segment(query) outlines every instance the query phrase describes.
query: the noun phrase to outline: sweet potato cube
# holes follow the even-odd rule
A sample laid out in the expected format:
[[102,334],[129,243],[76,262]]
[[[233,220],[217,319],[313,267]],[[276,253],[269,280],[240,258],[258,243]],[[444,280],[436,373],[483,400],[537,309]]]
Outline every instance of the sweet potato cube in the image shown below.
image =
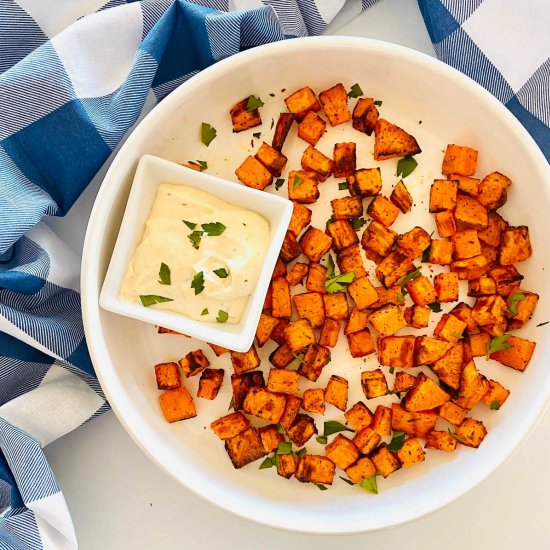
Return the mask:
[[194,417],[197,415],[193,400],[186,388],[180,386],[180,388],[167,391],[159,396],[160,405],[165,418],[170,423]]
[[309,145],[304,152],[301,159],[301,165],[304,170],[315,172],[318,176],[319,181],[323,181],[330,176],[334,168],[334,161],[313,147]]
[[340,324],[338,321],[331,319],[325,319],[319,338],[319,344],[329,347],[335,347],[338,340],[338,336],[340,328]]
[[435,276],[434,281],[434,286],[438,302],[443,303],[457,301],[459,296],[459,278],[457,272],[449,272],[445,273],[441,273]]
[[302,283],[302,282],[308,273],[309,268],[308,264],[301,262],[296,262],[292,267],[286,276],[287,281],[291,287]]
[[282,172],[285,168],[287,161],[287,157],[263,141],[254,158],[260,161],[273,176],[280,177]]
[[297,370],[298,374],[312,381],[316,381],[319,377],[324,367],[330,359],[330,350],[320,343],[312,343],[308,347],[300,364]]
[[290,288],[286,279],[286,277],[280,277],[273,280],[271,285],[272,287],[272,316],[277,318],[284,317],[290,317],[292,314],[292,305],[290,292]]
[[425,452],[417,438],[409,437],[404,442],[402,447],[396,452],[401,463],[402,468],[408,468],[425,461]]
[[253,371],[251,372],[247,372],[239,375],[235,374],[231,375],[231,383],[233,391],[233,407],[235,411],[242,409],[244,401],[249,389],[252,387],[264,387],[265,385],[262,371]]
[[377,332],[379,337],[391,336],[401,329],[408,325],[400,308],[392,304],[388,304],[370,314],[369,321]]
[[439,378],[443,382],[448,386],[454,389],[459,389],[463,365],[464,354],[463,350],[463,346],[461,343],[457,343],[450,348],[448,352],[439,359],[432,363],[431,368],[432,370]]
[[499,247],[501,232],[508,227],[508,223],[497,213],[492,211],[488,213],[488,226],[484,229],[478,229],[478,238],[484,243],[493,247]]
[[225,440],[225,448],[235,468],[240,468],[265,456],[265,452],[257,430],[251,427],[230,439]]
[[283,412],[279,420],[279,424],[286,430],[290,428],[296,419],[303,402],[302,398],[294,395],[288,394],[286,397],[286,401]]
[[284,344],[285,342],[284,334],[284,330],[288,325],[290,321],[284,318],[280,318],[282,319],[278,319],[278,323],[273,330],[271,334],[271,339],[280,345]]
[[258,428],[259,435],[264,449],[265,453],[268,454],[276,450],[280,442],[284,441],[284,435],[279,432],[276,425],[272,424]]
[[406,410],[415,412],[433,410],[451,399],[450,395],[439,386],[438,384],[421,372],[416,379],[415,386],[409,390],[403,402],[403,406]]
[[317,178],[314,172],[311,172],[302,170],[300,171],[290,171],[288,178],[288,198],[293,201],[307,204],[316,202],[320,195]]
[[309,266],[308,276],[306,280],[306,289],[310,292],[326,293],[325,284],[327,269],[323,266],[316,262],[312,262]]
[[199,382],[199,385],[197,393],[197,397],[206,399],[213,400],[217,397],[223,381],[224,375],[224,369],[203,369]]
[[325,315],[323,299],[323,295],[319,293],[304,293],[293,296],[293,298],[299,318],[309,320],[313,328],[320,328],[323,324],[325,319]]
[[370,203],[367,209],[367,213],[374,219],[386,227],[391,226],[399,214],[399,209],[387,198],[381,195],[377,195]]
[[438,411],[438,415],[443,419],[456,426],[460,425],[466,417],[468,413],[465,409],[450,401],[449,401],[440,406]]
[[347,103],[348,96],[346,90],[342,84],[339,83],[329,89],[322,91],[319,95],[319,100],[322,106],[330,124],[334,126],[351,120],[351,114],[348,108]]
[[326,317],[335,320],[340,320],[347,319],[348,315],[348,304],[346,294],[345,292],[338,292],[331,294],[322,294]]
[[516,303],[517,313],[514,315],[510,313],[511,301],[513,294],[508,297],[507,304],[508,311],[505,313],[512,318],[508,326],[509,330],[514,330],[522,327],[532,316],[540,297],[534,293],[520,290],[519,293],[525,297]]
[[289,346],[285,342],[276,348],[269,356],[269,361],[278,369],[284,369],[291,363],[295,360],[295,354],[290,350]]
[[506,344],[512,346],[508,349],[492,352],[490,357],[509,367],[522,371],[526,369],[530,361],[537,343],[512,335],[506,340]]
[[337,220],[328,225],[326,229],[327,234],[332,238],[332,245],[335,251],[339,251],[356,244],[359,242],[357,234],[349,220]]
[[411,259],[415,259],[421,255],[425,249],[429,247],[431,243],[431,237],[425,230],[417,226],[411,230],[398,237],[397,242],[399,246],[408,254]]
[[449,144],[446,150],[442,165],[442,174],[446,175],[453,174],[458,174],[464,176],[471,176],[476,172],[478,151],[472,148],[468,147]]
[[311,112],[315,113],[321,109],[321,106],[314,93],[310,87],[306,86],[296,91],[285,99],[285,102],[289,111],[294,114],[299,121],[303,120],[307,113]]
[[378,161],[398,157],[410,156],[421,153],[421,150],[416,139],[401,128],[381,118],[376,122],[375,131],[374,159]]
[[272,147],[278,151],[281,151],[288,135],[288,133],[295,119],[295,115],[292,113],[280,113],[279,117],[276,124],[272,141]]
[[453,210],[446,210],[435,214],[436,227],[438,234],[441,238],[450,237],[453,233],[457,231],[457,225]]
[[364,276],[355,279],[352,283],[348,285],[347,289],[355,304],[357,309],[361,310],[366,308],[378,300],[378,295],[368,277]]
[[434,331],[434,336],[446,341],[455,343],[462,339],[462,335],[466,327],[466,323],[456,317],[449,314],[443,314]]
[[466,304],[461,302],[450,311],[450,314],[455,316],[465,322],[467,326],[466,330],[471,333],[474,332],[477,327],[477,324],[474,319],[472,313],[471,307]]
[[472,310],[472,317],[480,327],[482,327],[493,336],[500,336],[505,332],[506,326],[506,319],[504,313],[506,303],[501,296],[495,295],[485,296],[477,298],[476,302]]
[[478,193],[480,180],[478,179],[460,175],[458,174],[449,174],[446,179],[458,181],[458,189],[459,193],[463,193],[471,197],[476,197]]
[[352,245],[338,252],[337,257],[337,263],[341,273],[346,273],[353,272],[356,278],[362,277],[367,275],[361,255],[359,245]]
[[[477,278],[468,280],[468,296],[477,297],[496,294],[497,292],[497,286],[495,281],[492,277],[488,276],[482,276]],[[458,280],[458,274],[457,276],[457,282]]]
[[155,365],[154,369],[157,383],[157,388],[160,390],[169,390],[181,388],[181,379],[177,363],[173,362],[168,362]]
[[399,393],[407,391],[415,385],[416,381],[416,377],[407,373],[403,371],[398,371],[395,376],[394,384],[393,389],[393,393]]
[[489,275],[495,282],[496,288],[496,292],[502,296],[507,298],[510,294],[518,292],[519,284],[524,278],[513,265],[508,265],[506,266],[498,266],[489,270]]
[[376,475],[377,471],[375,465],[369,457],[364,456],[360,458],[352,465],[345,469],[346,473],[351,481],[355,484],[361,483],[364,479],[368,479],[375,475]]
[[449,241],[439,240],[431,240],[431,243],[427,262],[440,265],[448,265],[452,262],[453,247],[453,243]]
[[[297,258],[302,252],[301,247],[295,236],[291,231],[287,231],[281,247],[280,254],[280,259],[284,262],[288,263]],[[286,276],[286,267],[285,272],[283,276],[287,277]]]
[[370,399],[386,395],[388,394],[388,387],[386,379],[381,369],[377,369],[372,371],[365,371],[361,373],[361,385],[366,398]]
[[342,177],[346,177],[352,174],[356,169],[356,143],[346,142],[342,143],[335,143],[333,154],[335,164],[334,169],[334,177],[338,178]]
[[427,448],[439,450],[447,452],[452,452],[456,450],[457,443],[457,439],[449,433],[445,431],[435,431],[435,430],[427,434],[426,442],[425,447]]
[[353,439],[354,443],[361,452],[363,454],[370,454],[374,450],[381,440],[381,435],[369,426],[366,426],[357,432]]
[[487,434],[487,430],[484,426],[483,422],[470,418],[466,418],[460,426],[456,430],[456,435],[460,438],[459,442],[470,447],[478,448],[481,443]]
[[486,272],[487,268],[487,259],[482,254],[463,260],[457,260],[452,262],[450,266],[451,271],[458,272],[460,280],[466,280],[480,276]]
[[456,206],[458,185],[458,181],[448,180],[436,179],[431,187],[430,193],[429,212],[432,213],[437,213],[449,210],[453,210]]
[[347,337],[350,353],[354,358],[367,356],[375,352],[374,340],[368,328],[360,331],[348,334]]
[[314,421],[310,416],[302,414],[297,414],[295,421],[292,424],[286,431],[290,439],[297,447],[301,447],[314,435],[318,433]]
[[362,236],[361,243],[367,258],[378,263],[386,256],[390,253],[398,234],[394,231],[386,227],[379,222],[374,220],[369,223]]
[[287,273],[287,269],[286,265],[280,257],[278,257],[276,262],[271,279],[275,279],[279,277],[286,277]]
[[509,265],[521,262],[529,258],[532,254],[532,250],[529,235],[529,230],[527,226],[520,226],[516,227],[510,227],[505,229],[501,232],[501,236],[499,256],[500,265]]
[[235,171],[237,178],[244,184],[249,187],[256,189],[263,190],[272,183],[273,176],[261,162],[252,156],[250,154]]
[[249,96],[234,105],[230,110],[230,114],[233,126],[233,132],[239,132],[261,125],[262,123],[261,117],[258,109],[248,110],[248,104]]
[[376,276],[386,289],[392,286],[400,279],[410,272],[415,270],[415,266],[407,254],[398,247],[384,258],[377,266],[375,270]]
[[269,372],[266,389],[271,392],[297,395],[299,393],[298,386],[298,374],[296,371],[280,369],[271,369]]
[[302,139],[310,144],[314,147],[325,132],[326,126],[326,121],[314,112],[310,111],[305,116],[302,121],[298,125],[298,136]]
[[285,339],[292,353],[297,353],[299,352],[309,345],[315,342],[315,335],[313,331],[313,328],[309,320],[305,319],[300,319],[290,323],[284,330]]
[[490,210],[495,210],[504,205],[507,199],[507,190],[511,185],[511,181],[509,178],[498,172],[493,172],[484,178],[479,185],[477,199],[485,207]]
[[238,352],[232,351],[230,352],[232,365],[236,374],[240,374],[249,371],[253,370],[260,365],[260,360],[253,344],[250,349],[246,352]]
[[300,458],[295,475],[296,479],[301,482],[308,482],[326,485],[331,485],[335,474],[335,465],[331,460],[324,456],[312,455],[305,455]]
[[378,473],[386,478],[401,467],[399,460],[394,452],[388,450],[385,444],[372,453],[370,457],[374,464]]
[[365,197],[372,197],[377,195],[382,189],[382,181],[380,168],[370,168],[368,169],[360,169],[347,176],[346,180],[349,186],[349,191],[352,196]]
[[414,302],[417,306],[426,306],[436,301],[437,297],[436,291],[430,280],[426,277],[422,275],[406,283],[405,287]]
[[407,213],[411,208],[413,203],[413,199],[405,185],[401,179],[396,185],[392,191],[390,196],[390,200],[400,209],[403,214]]
[[253,386],[249,389],[244,401],[243,406],[244,412],[273,423],[278,423],[283,413],[286,402],[286,396],[270,392],[263,388]]
[[486,208],[477,199],[459,193],[457,197],[456,207],[454,213],[456,221],[470,227],[477,229],[482,230],[488,227],[488,213]]
[[344,334],[346,335],[354,333],[363,330],[367,327],[369,314],[367,312],[358,310],[355,306],[351,312],[347,323],[345,327]]
[[292,232],[297,238],[301,231],[307,226],[308,226],[311,220],[312,212],[309,208],[297,202],[293,202],[293,211],[291,219],[289,223],[288,230]]
[[350,426],[357,432],[361,430],[365,427],[370,425],[373,418],[373,414],[365,404],[361,400],[352,406],[344,415]]
[[470,361],[464,365],[461,376],[460,391],[458,398],[454,399],[455,403],[465,409],[470,410],[479,402],[486,393],[489,388],[487,379],[480,373],[478,371],[473,361]]
[[470,258],[481,254],[481,248],[476,229],[466,229],[464,230],[455,232],[450,238],[450,239],[453,244],[453,260],[460,260]]
[[391,409],[382,405],[378,405],[375,411],[372,422],[370,427],[377,433],[382,436],[386,436],[391,434]]
[[304,391],[303,396],[303,409],[308,412],[320,414],[324,414],[325,410],[324,393],[324,388],[311,388]]
[[370,136],[374,130],[377,121],[379,117],[379,113],[374,103],[374,98],[359,98],[353,111],[352,116],[352,122],[353,128]]
[[325,402],[333,405],[340,410],[345,411],[347,406],[348,394],[348,381],[344,378],[336,375],[332,375],[325,389]]
[[298,464],[298,459],[296,455],[292,454],[284,454],[282,455],[278,455],[277,474],[287,479],[288,479],[294,475],[296,471]]
[[389,304],[400,305],[404,302],[404,298],[400,286],[396,285],[388,289],[381,286],[377,287],[374,287],[378,297],[377,301],[368,306],[368,309],[377,309],[385,304]]
[[210,426],[212,430],[222,441],[233,437],[246,430],[250,425],[249,420],[240,412],[235,412],[224,416],[212,422]]
[[361,197],[357,196],[352,196],[348,197],[345,197],[334,199],[330,202],[333,210],[333,218],[336,220],[348,220],[361,217],[363,213],[363,205]]
[[427,336],[420,336],[416,338],[415,347],[416,365],[432,364],[433,363],[442,357],[449,351],[452,346],[452,343]]
[[311,225],[301,238],[300,241],[303,253],[313,262],[318,262],[328,251],[332,245],[332,238],[320,230],[312,226]]
[[415,305],[404,308],[403,314],[408,326],[415,328],[424,328],[428,326],[429,322],[429,318],[431,311],[430,307],[426,307]]
[[414,366],[414,358],[415,336],[390,336],[388,337],[380,338],[378,342],[378,357],[380,364],[391,367],[400,368],[409,368]]
[[203,370],[210,365],[208,360],[201,349],[199,349],[188,353],[185,357],[181,358],[178,362],[184,373],[186,377],[194,376]]
[[392,409],[391,420],[393,431],[401,431],[410,436],[425,439],[428,433],[434,429],[437,422],[438,417],[436,413],[432,411],[415,412],[407,411],[398,404],[392,403]]
[[509,396],[510,392],[501,384],[497,381],[490,379],[488,382],[489,389],[483,397],[482,399],[484,403],[491,407],[493,409],[499,409]]
[[338,434],[331,443],[328,444],[325,448],[325,455],[331,460],[341,469],[345,470],[354,463],[356,462],[359,457],[359,450],[353,442],[342,434]]
[[262,308],[263,311],[268,311],[272,309],[273,301],[272,297],[273,293],[273,291],[272,284],[269,284],[264,301]]
[[490,343],[491,337],[488,333],[481,332],[476,334],[471,334],[469,338],[469,342],[471,351],[473,357],[480,357],[486,355],[489,343]]

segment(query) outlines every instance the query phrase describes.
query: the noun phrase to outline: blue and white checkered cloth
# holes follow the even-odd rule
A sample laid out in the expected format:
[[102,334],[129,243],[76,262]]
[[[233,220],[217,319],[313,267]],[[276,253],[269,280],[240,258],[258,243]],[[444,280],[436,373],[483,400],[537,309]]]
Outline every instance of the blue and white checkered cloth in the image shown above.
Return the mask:
[[[197,72],[223,58],[256,45],[292,37],[319,34],[341,9],[346,0],[142,0],[107,0],[98,11],[101,0],[0,0],[0,513],[0,548],[77,548],[76,537],[66,502],[41,450],[45,445],[104,412],[109,407],[94,375],[84,339],[80,313],[78,249],[62,222],[49,216],[64,216],[107,160],[141,114]],[[532,134],[546,156],[550,158],[550,12],[546,0],[418,0],[438,56],[475,79],[509,107]],[[357,13],[377,0],[351,0]]]

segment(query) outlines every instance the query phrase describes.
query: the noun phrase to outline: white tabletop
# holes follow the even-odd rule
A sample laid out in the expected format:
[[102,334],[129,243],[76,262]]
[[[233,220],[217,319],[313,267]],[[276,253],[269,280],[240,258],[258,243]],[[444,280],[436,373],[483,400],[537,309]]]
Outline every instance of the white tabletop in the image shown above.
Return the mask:
[[[111,411],[46,447],[46,454],[65,496],[71,511],[81,549],[144,549],[201,548],[205,549],[224,548],[275,550],[300,548],[305,550],[364,549],[448,550],[509,549],[541,550],[550,548],[550,509],[547,493],[550,488],[550,436],[550,413],[546,413],[529,438],[507,462],[471,492],[440,511],[409,524],[380,532],[344,537],[320,537],[277,531],[248,522],[214,506],[178,484],[149,460],[127,435]],[[327,33],[377,38],[397,43],[435,55],[416,2],[412,0],[380,0],[379,3],[351,21],[349,10],[345,11],[330,26]],[[75,207],[82,212],[90,210],[92,188]],[[68,218],[82,218],[72,211]],[[74,235],[79,235],[84,228],[77,228]]]

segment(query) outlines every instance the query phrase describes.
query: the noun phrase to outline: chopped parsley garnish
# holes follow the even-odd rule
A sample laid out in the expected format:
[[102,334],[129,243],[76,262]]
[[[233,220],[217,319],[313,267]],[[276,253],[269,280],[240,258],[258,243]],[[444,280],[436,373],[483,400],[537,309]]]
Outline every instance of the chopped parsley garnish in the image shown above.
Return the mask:
[[460,340],[465,338],[464,337],[463,334],[461,334],[455,331],[452,331],[450,335]]
[[307,450],[304,446],[303,448],[300,449],[295,453],[298,458],[300,458],[306,454]]
[[200,224],[205,233],[206,232],[208,236],[220,236],[225,230],[227,227],[220,222],[213,222],[211,223]]
[[547,322],[542,322],[536,325],[536,327],[539,327],[544,326],[550,323],[550,321],[545,321]]
[[391,442],[387,445],[388,450],[393,451],[397,451],[401,449],[404,443],[405,439],[405,433],[401,431],[394,431],[393,433]]
[[315,483],[315,484],[319,490],[323,491],[327,490],[327,487],[326,486],[321,484]]
[[292,454],[292,444],[289,442],[283,441],[281,442],[280,442],[277,448],[276,453],[278,455],[285,455]]
[[349,272],[330,278],[325,281],[325,288],[330,294],[342,291],[344,290],[345,286],[351,283],[355,280],[355,276],[354,272]]
[[262,462],[259,467],[260,470],[270,468],[274,466],[274,462],[272,458],[270,457],[266,457]]
[[159,274],[159,280],[158,282],[163,285],[171,285],[171,273],[170,269],[168,265],[162,262],[160,267]]
[[413,157],[407,156],[398,161],[397,166],[397,171],[396,176],[398,177],[405,178],[413,172],[416,168],[418,164],[416,160]]
[[331,255],[329,254],[328,256],[326,278],[329,279],[333,277],[334,277],[335,269],[335,265],[334,260],[333,260]]
[[518,311],[517,306],[518,308],[518,302],[523,300],[527,297],[522,293],[513,293],[510,297],[510,304],[509,308],[503,308],[507,311],[512,315],[517,315]]
[[389,369],[389,373],[392,374],[394,374],[395,370],[395,367],[390,367]]
[[487,347],[486,359],[489,359],[492,353],[498,351],[502,351],[511,348],[513,345],[506,343],[511,334],[507,332],[502,335],[492,338],[488,344]]
[[357,98],[364,95],[364,94],[361,88],[358,83],[355,83],[351,88],[349,92],[348,93],[348,97],[353,98]]
[[300,176],[296,175],[295,175],[293,179],[293,188],[295,189],[300,186],[303,182],[303,180]]
[[139,297],[143,306],[148,307],[157,303],[170,302],[174,300],[172,299],[157,295],[140,295]]
[[203,122],[200,129],[200,138],[202,143],[207,146],[216,138],[217,132],[214,127],[207,123]]
[[218,277],[223,279],[228,277],[229,274],[225,268],[220,268],[213,271]]
[[371,476],[371,477],[363,479],[359,484],[361,488],[372,494],[378,494],[378,491],[376,475]]
[[190,229],[193,230],[195,229],[197,224],[186,220],[182,220],[185,225]]
[[277,432],[283,435],[285,434],[285,430],[283,426],[279,423],[276,426]]
[[405,275],[405,276],[398,280],[396,284],[399,286],[403,288],[407,283],[417,278],[421,275],[421,269],[419,268],[415,268],[417,269],[411,271]]
[[191,242],[192,246],[196,249],[198,249],[201,241],[202,236],[204,233],[204,231],[193,231],[192,233],[188,235],[188,237]]
[[217,315],[216,321],[220,323],[224,323],[228,320],[229,316],[228,313],[222,310],[219,310],[218,313],[218,317]]
[[255,132],[257,133],[253,133],[253,137],[257,138],[255,139],[260,139],[261,137],[261,132]]
[[258,97],[252,95],[248,97],[247,106],[247,111],[250,112],[256,110],[264,105],[263,101]]
[[326,445],[328,440],[326,436],[317,436],[316,438],[317,442],[323,445]]
[[354,483],[349,479],[345,478],[341,476],[338,477],[343,480],[345,482],[350,485],[354,485]]
[[331,216],[326,222],[326,227],[331,224],[335,222],[335,220],[333,216]]
[[228,411],[232,409],[233,407],[234,409],[234,397],[232,396],[228,407]]
[[443,311],[439,302],[431,302],[433,303],[429,303],[428,306],[433,312],[437,313]]
[[347,190],[349,189],[349,185],[347,181],[343,181],[338,183],[338,189],[341,190]]
[[196,273],[192,280],[191,286],[194,290],[196,295],[200,293],[204,290],[204,275],[202,271]]
[[431,253],[431,245],[430,245],[422,252],[422,256],[421,260],[423,263],[428,262],[429,257]]
[[201,313],[201,316],[208,315],[209,313],[209,312],[208,308],[204,308]]
[[499,400],[495,400],[491,402],[490,406],[490,410],[498,410],[500,409],[501,403]]
[[282,178],[277,178],[275,182],[275,189],[277,190],[284,184],[285,180]]
[[323,436],[326,437],[342,431],[348,431],[352,432],[355,431],[341,423],[336,421],[324,421],[324,427]]
[[383,101],[381,100],[375,100],[374,103],[375,106],[381,106],[383,103]]
[[448,433],[454,438],[461,443],[464,444],[466,443],[465,439],[457,434],[448,429]]
[[355,231],[357,231],[361,229],[366,223],[365,219],[363,218],[353,218],[355,219],[351,219],[351,223]]

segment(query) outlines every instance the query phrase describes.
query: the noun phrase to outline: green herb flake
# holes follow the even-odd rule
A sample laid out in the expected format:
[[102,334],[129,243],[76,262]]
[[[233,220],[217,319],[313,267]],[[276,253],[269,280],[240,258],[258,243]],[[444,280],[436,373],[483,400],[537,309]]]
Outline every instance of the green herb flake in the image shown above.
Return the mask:
[[308,450],[304,447],[300,449],[295,453],[298,458],[300,458],[304,456]]
[[223,279],[228,277],[229,274],[225,268],[220,268],[213,271],[218,277]]
[[277,190],[284,184],[285,180],[282,178],[277,178],[275,182],[275,189]]
[[283,426],[279,423],[276,426],[277,432],[283,435],[285,435],[285,430]]
[[401,449],[404,443],[405,439],[405,433],[401,431],[394,431],[392,435],[392,439],[391,441],[387,446],[388,450],[393,451],[397,451]]
[[303,363],[303,357],[302,357],[299,355],[295,354],[291,352],[291,353],[294,358],[294,359],[298,360],[298,361],[300,364]]
[[458,441],[463,444],[467,444],[466,443],[465,439],[448,429],[448,433],[454,438]]
[[354,83],[356,84],[352,85],[350,90],[348,93],[348,97],[353,98],[357,98],[364,95],[364,94],[361,88],[358,83]]
[[492,338],[488,344],[487,347],[486,359],[489,359],[492,353],[498,351],[502,351],[508,349],[512,347],[512,345],[507,343],[506,342],[510,336],[511,333],[507,332],[502,335]]
[[397,171],[396,176],[398,177],[405,178],[411,174],[416,168],[418,164],[416,160],[413,157],[407,156],[398,161],[397,166]]
[[435,313],[441,312],[442,310],[441,306],[439,302],[433,302],[428,304],[428,307]]
[[541,327],[549,324],[550,322],[550,321],[545,321],[547,322],[542,322],[536,325],[536,327]]
[[452,331],[450,335],[460,340],[464,339],[464,335],[459,333],[455,331]]
[[272,117],[270,129],[273,129],[275,123],[273,118]]
[[421,275],[421,269],[420,267],[413,270],[408,273],[403,277],[397,281],[397,285],[402,287],[402,288],[409,282],[416,279],[417,278]]
[[295,189],[300,186],[303,182],[303,180],[300,176],[296,175],[293,178],[293,188]]
[[372,494],[378,494],[378,489],[377,484],[376,475],[371,476],[371,477],[363,479],[359,484],[361,488]]
[[381,106],[383,103],[383,101],[381,100],[375,100],[374,103],[375,106]]
[[366,223],[366,222],[364,218],[355,218],[351,220],[351,223],[355,231],[359,231]]
[[509,298],[510,302],[510,306],[507,308],[503,308],[509,313],[514,316],[518,314],[518,302],[523,300],[527,297],[524,294],[520,293],[514,293]]
[[324,421],[324,429],[323,436],[327,437],[336,433],[344,431],[348,431],[352,432],[355,431],[341,423],[336,421]]
[[193,231],[190,235],[189,233],[188,237],[192,245],[195,249],[198,249],[200,245],[201,239],[204,233],[204,231]]
[[431,246],[430,244],[422,253],[421,262],[424,263],[428,262],[431,252]]
[[208,308],[204,308],[201,313],[201,316],[208,315],[209,313],[209,312]]
[[341,190],[347,190],[349,189],[349,185],[347,181],[343,181],[338,183],[338,189]]
[[247,111],[250,112],[256,110],[261,107],[264,106],[264,102],[258,97],[252,95],[248,97],[247,106]]
[[231,397],[231,399],[228,407],[228,411],[232,409],[233,408],[234,410],[234,397]]
[[280,462],[279,457],[276,453],[272,458],[273,463],[276,468],[279,469],[280,467]]
[[253,137],[257,139],[260,139],[261,137],[261,132],[255,132],[257,133],[253,133]]
[[276,451],[277,456],[278,455],[285,455],[292,454],[292,445],[291,443],[286,441],[281,441],[283,442],[280,442]]
[[326,227],[331,224],[335,222],[335,220],[333,216],[331,216],[326,222]]
[[204,289],[204,275],[202,271],[201,271],[197,273],[196,273],[192,280],[191,284],[191,288],[193,288],[195,292],[195,296],[201,293]]
[[270,468],[274,466],[274,463],[271,457],[266,457],[259,467],[260,470]]
[[229,316],[228,313],[222,310],[219,310],[218,313],[216,320],[219,323],[224,323],[228,320]]
[[316,485],[319,490],[323,491],[327,490],[327,487],[324,485],[316,483],[315,485]]
[[317,442],[323,445],[326,445],[328,440],[326,436],[317,436],[316,439]]
[[396,299],[398,303],[403,304],[405,303],[405,299],[403,295],[403,294],[400,293],[396,295]]
[[159,271],[159,278],[158,282],[163,285],[171,285],[171,273],[170,269],[168,265],[162,262]]
[[326,278],[329,279],[334,277],[335,271],[335,264],[333,259],[331,255],[329,254],[328,256]]
[[201,226],[204,231],[209,236],[220,236],[226,230],[226,226],[220,222],[213,222],[209,223],[201,224]]
[[200,138],[202,143],[207,146],[216,138],[217,132],[215,128],[209,124],[202,122],[200,130]]
[[490,410],[498,410],[500,409],[501,403],[499,400],[495,400],[491,402],[490,406]]
[[394,367],[390,367],[389,369],[389,373],[392,374],[394,374],[395,370],[395,368]]
[[197,224],[192,222],[190,222],[186,220],[182,220],[185,225],[190,229],[193,230],[195,229]]
[[139,297],[143,306],[148,307],[157,303],[170,302],[174,300],[172,299],[157,295],[140,295]]
[[351,283],[355,280],[355,276],[354,272],[349,272],[330,278],[325,281],[325,288],[330,294],[342,291],[344,290],[345,286]]
[[355,484],[349,479],[345,478],[341,476],[338,477],[348,484],[353,486]]

